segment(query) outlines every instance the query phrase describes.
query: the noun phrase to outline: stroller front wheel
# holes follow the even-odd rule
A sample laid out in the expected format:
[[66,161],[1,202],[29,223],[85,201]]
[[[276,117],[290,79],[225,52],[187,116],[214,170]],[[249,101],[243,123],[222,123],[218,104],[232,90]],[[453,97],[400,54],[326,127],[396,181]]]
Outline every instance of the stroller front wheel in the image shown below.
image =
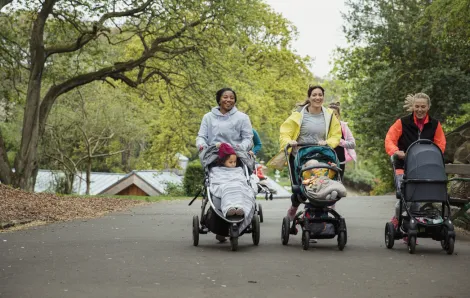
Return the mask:
[[290,227],[290,220],[287,216],[283,218],[281,233],[281,238],[283,246],[288,244],[290,232],[289,233]]
[[394,244],[394,228],[392,223],[388,222],[387,221],[385,228],[385,243],[387,248],[389,249],[393,248]]
[[193,218],[193,225],[192,229],[193,243],[194,246],[198,246],[199,240],[199,219],[197,215],[194,215]]
[[416,236],[410,236],[408,240],[408,250],[410,254],[414,254],[415,253],[416,245]]
[[257,246],[259,244],[260,238],[260,218],[255,214],[252,219],[252,223],[251,221],[252,227],[252,236],[253,244]]
[[342,251],[346,245],[346,241],[347,237],[346,233],[343,231],[341,231],[338,235],[337,242],[338,240],[338,247],[340,251]]
[[237,251],[238,249],[238,237],[230,237],[231,250],[233,251]]
[[302,246],[304,250],[308,250],[309,249],[310,239],[310,231],[306,230],[304,230],[302,234]]
[[448,255],[452,255],[454,251],[454,245],[455,241],[453,237],[451,237],[451,239],[450,237],[446,246],[446,251]]

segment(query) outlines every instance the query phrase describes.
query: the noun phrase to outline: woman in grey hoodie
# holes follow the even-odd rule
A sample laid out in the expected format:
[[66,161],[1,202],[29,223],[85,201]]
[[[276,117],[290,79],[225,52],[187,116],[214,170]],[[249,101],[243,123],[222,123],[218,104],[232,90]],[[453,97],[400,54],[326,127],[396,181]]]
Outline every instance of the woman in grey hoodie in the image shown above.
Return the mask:
[[[196,141],[196,145],[199,151],[203,151],[205,147],[219,143],[229,143],[233,148],[247,152],[251,149],[252,145],[253,134],[251,122],[247,115],[239,111],[235,106],[237,99],[235,91],[229,88],[222,88],[216,92],[216,99],[218,106],[213,108],[210,112],[206,113],[203,117]],[[221,242],[225,242],[226,238],[220,235],[216,235],[216,239]]]
[[239,111],[235,106],[237,99],[235,91],[229,88],[223,88],[216,92],[216,99],[218,106],[211,109],[211,111],[204,115],[201,124],[196,141],[197,148],[201,151],[206,147],[218,143],[228,143],[236,149],[248,152],[252,146],[253,132],[249,116]]

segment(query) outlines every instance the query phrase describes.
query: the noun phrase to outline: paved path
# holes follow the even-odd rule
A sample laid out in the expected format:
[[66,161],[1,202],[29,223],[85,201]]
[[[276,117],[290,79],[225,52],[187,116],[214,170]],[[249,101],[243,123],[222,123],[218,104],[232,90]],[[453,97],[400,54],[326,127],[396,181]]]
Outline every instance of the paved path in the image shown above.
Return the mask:
[[336,208],[347,220],[349,237],[347,246],[343,252],[338,251],[335,239],[321,241],[308,251],[301,250],[300,235],[292,236],[288,246],[282,246],[280,239],[281,220],[289,204],[288,200],[259,201],[263,204],[265,222],[261,224],[261,241],[258,247],[253,246],[250,235],[241,236],[238,252],[231,252],[228,244],[217,244],[213,235],[201,235],[199,247],[192,247],[191,230],[192,215],[199,212],[200,201],[188,208],[187,201],[162,202],[97,219],[47,225],[22,231],[0,234],[0,297],[16,298],[29,297],[258,297],[470,297],[469,275],[470,255],[470,241],[457,239],[455,255],[449,256],[441,250],[438,242],[420,238],[416,255],[409,255],[404,244],[396,243],[393,250],[384,249],[383,236],[384,225],[391,215],[396,200],[391,197],[357,197],[342,200]]

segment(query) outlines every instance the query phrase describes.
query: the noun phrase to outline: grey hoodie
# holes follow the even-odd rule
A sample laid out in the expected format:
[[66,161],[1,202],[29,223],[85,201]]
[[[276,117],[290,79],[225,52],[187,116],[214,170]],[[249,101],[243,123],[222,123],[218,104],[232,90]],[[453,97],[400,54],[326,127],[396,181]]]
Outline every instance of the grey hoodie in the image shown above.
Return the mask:
[[225,115],[220,112],[219,107],[214,107],[210,112],[204,115],[201,124],[196,141],[197,149],[201,146],[206,147],[214,145],[218,142],[230,143],[234,148],[245,151],[249,151],[251,149],[253,136],[252,127],[249,117],[234,107],[228,112]]

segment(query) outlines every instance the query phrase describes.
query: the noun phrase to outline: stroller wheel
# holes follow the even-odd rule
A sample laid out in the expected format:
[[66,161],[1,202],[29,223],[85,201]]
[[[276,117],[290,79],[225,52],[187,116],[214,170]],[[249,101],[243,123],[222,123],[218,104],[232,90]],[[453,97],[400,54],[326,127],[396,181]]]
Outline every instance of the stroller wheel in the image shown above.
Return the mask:
[[310,239],[310,231],[306,230],[305,229],[302,233],[302,244],[303,250],[307,250],[309,249]]
[[345,231],[341,231],[338,235],[337,242],[338,240],[338,247],[340,251],[342,251],[346,245],[347,240],[347,236]]
[[238,237],[230,237],[231,250],[233,251],[237,251],[238,249]]
[[259,222],[263,223],[264,220],[263,215],[262,205],[260,204],[258,204],[258,208]]
[[394,227],[392,223],[388,222],[387,221],[385,228],[385,243],[387,248],[389,249],[393,248],[394,244]]
[[192,229],[193,243],[194,246],[198,246],[199,240],[199,220],[197,215],[194,215],[193,218],[193,225]]
[[290,220],[287,216],[283,218],[281,233],[281,237],[282,243],[283,245],[287,245],[289,240]]
[[260,240],[260,218],[255,214],[252,219],[251,226],[252,224],[252,237],[253,243],[254,245],[258,245]]
[[416,236],[410,236],[408,240],[408,250],[410,254],[414,254],[415,253],[416,245]]
[[454,243],[455,241],[453,237],[450,237],[448,242],[446,246],[446,251],[448,255],[452,255],[454,251]]

